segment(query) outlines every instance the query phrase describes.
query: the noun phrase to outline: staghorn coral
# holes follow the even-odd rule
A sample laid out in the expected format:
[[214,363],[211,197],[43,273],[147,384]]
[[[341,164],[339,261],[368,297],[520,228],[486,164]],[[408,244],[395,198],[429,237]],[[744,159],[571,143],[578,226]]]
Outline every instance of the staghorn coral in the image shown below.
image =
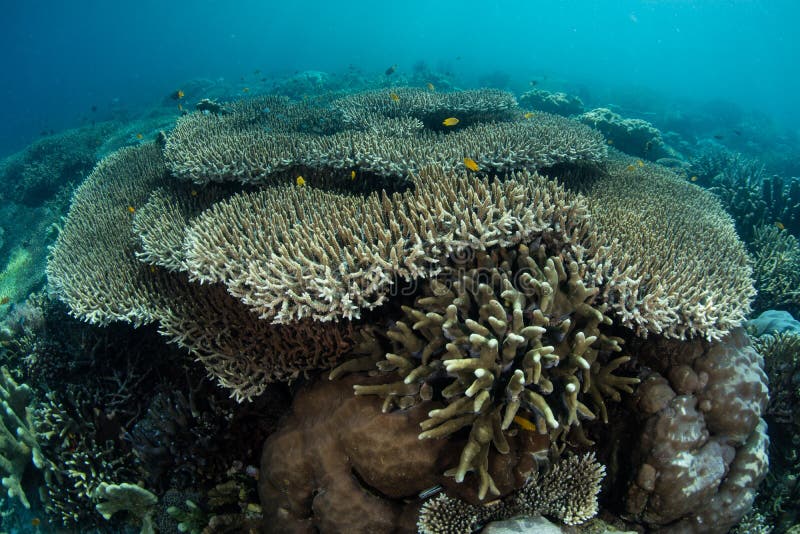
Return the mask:
[[[598,133],[578,123],[544,113],[537,113],[533,120],[492,122],[496,117],[480,113],[470,121],[466,115],[455,131],[437,134],[441,119],[433,126],[424,122],[429,104],[395,103],[386,92],[355,94],[332,103],[333,111],[324,106],[309,107],[307,103],[290,103],[273,97],[233,105],[227,115],[194,113],[181,118],[167,140],[165,156],[170,171],[177,177],[199,183],[231,181],[260,184],[284,183],[298,175],[314,174],[314,186],[352,191],[401,190],[409,186],[409,176],[431,165],[439,165],[445,170],[463,169],[463,158],[468,155],[486,172],[505,172],[524,169],[532,170],[560,163],[579,161],[597,162],[605,157],[606,146]],[[468,91],[443,94],[419,91],[420,99],[433,102],[454,101],[441,118],[448,117],[458,109],[479,109],[483,100]],[[299,123],[318,122],[324,119],[319,113],[339,113],[338,119],[325,121],[332,126],[322,134],[293,127],[278,127],[274,122],[275,115],[296,114],[303,118]],[[350,171],[356,171],[359,178],[353,182]],[[304,106],[303,111],[291,111]],[[439,111],[429,111],[438,117]]]
[[574,455],[557,462],[548,473],[535,475],[520,489],[491,506],[475,505],[441,494],[425,502],[421,508],[417,524],[420,534],[467,533],[478,532],[486,523],[523,515],[527,516],[540,514],[555,518],[567,525],[575,525],[583,523],[597,514],[598,508],[597,497],[600,491],[600,485],[605,474],[605,467],[596,461],[593,452],[582,455]]
[[800,312],[800,245],[798,238],[786,231],[771,225],[756,227],[752,244],[754,260],[754,276],[757,293],[753,308],[758,312],[777,308],[787,310],[795,314]]
[[[423,291],[412,307],[403,307],[405,317],[394,324],[385,334],[394,343],[379,367],[383,372],[397,373],[401,380],[387,384],[355,387],[356,395],[379,395],[385,398],[384,411],[396,406],[407,408],[428,398],[444,398],[445,407],[431,411],[421,425],[420,439],[445,438],[465,427],[470,429],[468,442],[462,451],[457,468],[448,471],[461,483],[469,470],[476,473],[479,480],[479,498],[500,493],[488,472],[489,452],[492,447],[502,454],[508,453],[506,434],[518,414],[533,421],[540,435],[549,432],[554,443],[580,424],[578,420],[600,418],[608,422],[604,396],[619,401],[621,392],[631,393],[637,379],[614,376],[612,372],[629,359],[610,355],[621,350],[620,339],[602,334],[600,325],[611,323],[603,314],[604,307],[593,302],[598,290],[584,286],[577,262],[566,265],[558,254],[569,254],[554,247],[559,237],[546,236],[532,251],[526,245],[477,253],[473,261],[449,267]],[[589,442],[578,428],[577,441]],[[584,402],[592,404],[594,412]]]
[[[192,275],[203,282],[223,282],[231,293],[256,310],[263,317],[278,323],[289,323],[305,317],[326,321],[342,317],[359,318],[362,309],[371,309],[383,303],[400,279],[409,281],[435,275],[441,267],[439,259],[459,249],[485,250],[495,245],[506,246],[526,240],[563,220],[562,206],[568,214],[585,208],[555,184],[534,174],[520,173],[507,182],[491,181],[464,175],[451,175],[434,169],[418,177],[415,189],[402,195],[372,194],[365,198],[337,195],[319,190],[284,187],[237,195],[212,207],[191,222],[185,242],[188,266]],[[585,226],[575,229],[578,240],[585,238],[590,229]],[[231,227],[244,229],[239,233],[230,233]]]
[[333,107],[341,111],[345,117],[356,117],[363,113],[376,113],[389,117],[409,117],[418,119],[429,129],[442,129],[442,120],[451,117],[459,117],[461,127],[476,122],[484,122],[510,120],[517,108],[517,101],[511,93],[494,89],[483,89],[448,92],[435,92],[415,87],[398,87],[393,89],[356,93],[333,101]]
[[331,366],[349,347],[352,324],[342,323],[313,328],[308,322],[277,327],[264,322],[217,284],[193,284],[181,273],[173,273],[138,260],[139,240],[133,231],[133,215],[129,210],[145,204],[151,190],[163,184],[164,168],[157,150],[152,144],[124,150],[103,161],[76,193],[72,208],[48,262],[48,278],[52,289],[69,307],[72,314],[94,324],[104,325],[114,321],[128,322],[136,326],[156,322],[162,334],[197,357],[215,378],[239,399],[248,399],[261,394],[269,381],[296,377],[305,370]]
[[681,339],[692,336],[719,339],[742,322],[750,311],[750,302],[755,293],[751,276],[752,271],[745,247],[737,236],[731,220],[713,196],[686,182],[666,168],[651,164],[641,165],[633,159],[616,156],[608,161],[605,173],[586,185],[592,214],[596,219],[600,234],[608,241],[609,249],[604,255],[613,267],[602,275],[606,281],[601,294],[622,324],[645,336],[649,332]]

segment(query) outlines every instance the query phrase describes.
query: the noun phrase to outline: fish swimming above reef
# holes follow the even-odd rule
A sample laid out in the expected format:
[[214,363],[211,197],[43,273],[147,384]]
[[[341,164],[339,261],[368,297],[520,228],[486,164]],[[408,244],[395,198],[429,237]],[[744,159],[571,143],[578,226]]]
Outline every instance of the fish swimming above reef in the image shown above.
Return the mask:
[[400,100],[400,96],[393,92],[389,95],[391,99],[391,100],[395,102],[399,102]]
[[182,90],[178,89],[169,96],[174,100],[180,100],[184,98],[185,94]]
[[430,82],[428,82],[426,86],[429,91],[435,91],[435,86]]
[[445,126],[451,127],[456,125],[460,122],[459,119],[454,117],[450,117],[443,120],[442,124]]
[[478,172],[479,171],[479,167],[476,161],[473,159],[469,157],[465,157],[463,161],[464,161],[465,166],[470,170],[474,172]]
[[386,69],[385,74],[385,75],[389,76],[393,74],[396,70],[397,69],[397,65],[395,64]]

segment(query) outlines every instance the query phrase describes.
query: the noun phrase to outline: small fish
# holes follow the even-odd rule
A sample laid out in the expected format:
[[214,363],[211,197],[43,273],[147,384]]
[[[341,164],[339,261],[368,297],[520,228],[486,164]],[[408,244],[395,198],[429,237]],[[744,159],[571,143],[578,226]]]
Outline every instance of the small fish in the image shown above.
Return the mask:
[[171,94],[171,98],[174,100],[180,100],[184,98],[185,94],[181,89],[178,90]]
[[536,80],[532,80],[528,83],[530,83],[530,86],[535,87],[538,83],[538,81]]
[[129,206],[128,205],[127,210],[130,214],[134,214],[136,210],[133,206]]
[[385,75],[389,76],[393,74],[397,69],[397,65],[395,64],[386,69],[385,74]]
[[178,106],[177,106],[179,111],[183,111],[183,107],[179,102]]
[[135,137],[136,137],[137,140],[142,140],[144,136],[142,135],[144,134],[138,133],[137,133]]
[[527,112],[522,116],[526,119],[531,119],[534,115],[534,113],[532,112]]
[[353,170],[351,172],[351,180],[355,180],[356,176],[356,172],[357,171]]
[[437,485],[422,491],[418,496],[421,499],[425,499],[433,495],[442,491],[443,487],[441,485]]
[[451,127],[456,125],[460,122],[458,118],[452,117],[448,118],[447,118],[441,123],[445,126]]
[[393,92],[389,95],[392,101],[396,102],[400,101],[400,96]]
[[190,196],[196,197],[198,194],[199,193],[195,190],[191,190],[190,194],[192,195]]
[[306,181],[305,180],[302,176],[298,176],[296,179],[296,182],[297,186],[302,187],[303,187],[306,185]]
[[785,225],[781,222],[776,220],[775,225],[779,230],[785,230]]
[[7,295],[6,295],[1,298],[0,299],[0,305],[4,305],[9,303],[10,301],[10,297]]
[[465,157],[463,161],[464,161],[465,166],[470,170],[474,172],[478,172],[479,171],[479,167],[477,163],[476,163],[474,159],[467,157]]
[[698,176],[694,175],[692,177],[691,175],[690,181],[692,182],[696,182],[698,180]]
[[637,166],[640,167],[644,167],[645,165],[643,161],[641,160],[637,160]]
[[432,83],[428,82],[427,85],[427,89],[430,91],[435,91],[435,87]]
[[724,138],[723,137],[722,135],[713,135],[714,139],[720,140]]
[[613,145],[614,141],[613,143],[613,140],[609,139],[608,141],[607,139],[607,145]]
[[626,168],[627,171],[634,171],[636,167],[632,164],[629,164]]
[[513,418],[513,421],[519,425],[523,430],[530,431],[536,431],[536,425],[529,420],[521,416],[518,415]]
[[245,87],[241,90],[245,93],[248,93],[250,91],[249,87]]
[[31,519],[31,526],[35,527],[39,527],[41,523],[41,520],[37,517],[35,517]]
[[740,136],[742,135],[742,132],[739,130],[733,130],[735,134],[735,135]]

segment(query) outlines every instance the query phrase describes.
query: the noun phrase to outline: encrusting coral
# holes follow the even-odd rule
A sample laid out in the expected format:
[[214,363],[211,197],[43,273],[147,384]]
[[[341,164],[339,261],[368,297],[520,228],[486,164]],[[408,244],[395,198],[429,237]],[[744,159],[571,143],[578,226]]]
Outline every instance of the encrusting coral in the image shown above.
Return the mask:
[[598,508],[597,498],[606,468],[597,462],[591,452],[583,455],[573,455],[558,462],[546,473],[533,476],[522,488],[490,506],[475,505],[441,494],[426,501],[421,508],[417,526],[420,534],[460,534],[477,532],[489,522],[525,515],[540,514],[556,518],[565,525],[575,525],[583,523],[597,514]]
[[712,195],[680,178],[667,168],[616,155],[606,163],[606,171],[587,185],[591,212],[597,221],[599,234],[605,238],[610,247],[605,256],[613,268],[603,273],[606,282],[602,289],[602,297],[621,322],[641,335],[650,332],[680,339],[695,336],[718,339],[743,322],[750,311],[750,302],[755,295],[749,258],[744,245],[736,234],[732,220]]

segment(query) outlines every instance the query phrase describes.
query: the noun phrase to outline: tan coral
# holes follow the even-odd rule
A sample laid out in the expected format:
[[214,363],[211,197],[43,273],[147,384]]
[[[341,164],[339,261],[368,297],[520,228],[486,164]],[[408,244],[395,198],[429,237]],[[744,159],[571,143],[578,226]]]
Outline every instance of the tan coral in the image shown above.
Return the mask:
[[712,195],[680,178],[666,168],[650,164],[640,166],[637,160],[617,155],[606,164],[606,172],[590,183],[587,194],[601,234],[610,244],[610,248],[602,254],[613,267],[604,273],[606,281],[602,294],[622,324],[645,336],[649,332],[681,339],[694,336],[717,340],[743,322],[750,310],[750,303],[755,293],[751,276],[752,271],[745,247],[737,236],[731,219]]

